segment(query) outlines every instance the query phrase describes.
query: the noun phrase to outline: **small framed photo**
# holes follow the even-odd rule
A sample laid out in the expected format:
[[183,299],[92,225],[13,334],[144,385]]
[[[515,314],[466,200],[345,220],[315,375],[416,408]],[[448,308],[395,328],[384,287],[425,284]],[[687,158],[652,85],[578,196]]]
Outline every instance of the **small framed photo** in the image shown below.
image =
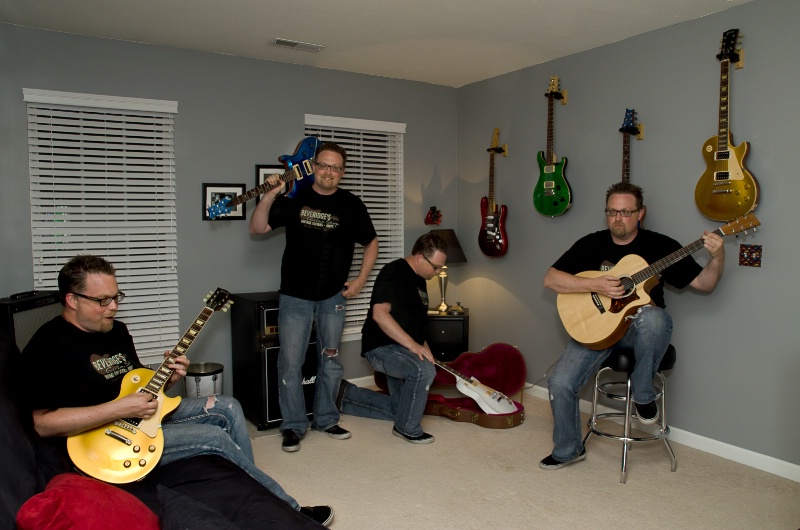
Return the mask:
[[[261,186],[271,174],[284,174],[286,170],[283,165],[256,165],[255,175],[256,187]],[[260,199],[260,193],[256,198],[257,203]]]
[[216,184],[204,183],[202,186],[203,208],[203,220],[242,220],[246,219],[246,204],[244,203],[234,206],[229,206],[228,203],[236,197],[245,193],[245,184]]

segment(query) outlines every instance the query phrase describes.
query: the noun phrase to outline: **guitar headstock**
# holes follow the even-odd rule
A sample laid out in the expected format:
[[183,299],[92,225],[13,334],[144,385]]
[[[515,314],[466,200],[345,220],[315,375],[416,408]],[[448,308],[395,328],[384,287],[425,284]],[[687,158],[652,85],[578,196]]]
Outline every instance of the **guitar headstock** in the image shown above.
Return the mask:
[[559,77],[557,76],[551,76],[547,91],[545,94],[546,97],[552,97],[553,99],[562,100],[562,104],[566,104],[566,90],[561,91]]
[[217,288],[213,293],[209,293],[204,299],[206,307],[215,311],[221,311],[226,312],[230,306],[234,303],[230,298],[230,293],[222,288]]
[[211,221],[223,215],[229,214],[233,211],[233,207],[230,204],[230,198],[225,198],[210,206],[207,208],[208,216]]
[[619,131],[624,133],[635,134],[639,134],[639,129],[636,123],[636,113],[635,109],[626,109],[625,116],[621,127]]
[[731,221],[718,229],[721,235],[725,236],[747,231],[748,230],[755,229],[762,223],[751,213],[743,217]]
[[721,43],[720,53],[716,55],[717,59],[721,61],[728,60],[731,62],[739,62],[739,53],[737,52],[737,48],[739,37],[739,29],[731,29],[725,32],[724,32]]
[[503,144],[503,146],[499,146],[499,138],[500,128],[493,128],[492,142],[491,147],[486,150],[492,154],[497,153],[501,153],[505,156],[508,156],[507,148],[507,144]]

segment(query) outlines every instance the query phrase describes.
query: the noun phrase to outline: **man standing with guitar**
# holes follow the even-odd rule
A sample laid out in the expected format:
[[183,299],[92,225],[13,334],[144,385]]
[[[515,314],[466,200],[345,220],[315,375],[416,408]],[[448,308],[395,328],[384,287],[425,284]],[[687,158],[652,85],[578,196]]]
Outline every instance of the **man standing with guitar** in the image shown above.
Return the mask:
[[[318,359],[314,413],[312,428],[340,440],[349,438],[352,434],[338,425],[340,414],[334,402],[344,370],[338,357],[340,341],[344,326],[347,299],[357,296],[363,287],[378,256],[377,234],[364,203],[353,194],[338,187],[346,166],[346,150],[332,142],[325,142],[316,151],[312,186],[302,189],[294,197],[278,196],[285,186],[278,186],[263,195],[251,218],[250,234],[264,234],[282,226],[286,226],[286,246],[282,261],[279,306],[279,336],[280,348],[278,359],[279,402],[282,418],[282,449],[287,452],[297,452],[308,427],[308,420],[302,384],[302,370],[310,338],[312,324],[316,324]],[[364,254],[358,277],[348,280],[356,242],[364,246]],[[271,175],[266,181],[272,185],[281,182],[278,175]]]
[[[145,391],[121,392],[123,379],[129,372],[143,367],[136,353],[133,340],[125,325],[114,318],[125,295],[118,288],[114,267],[104,258],[88,255],[77,255],[61,269],[58,278],[59,293],[63,309],[61,314],[45,324],[34,334],[22,353],[35,371],[39,385],[29,400],[33,413],[34,428],[41,437],[53,439],[54,444],[63,450],[66,438],[124,419],[141,418],[147,420],[159,413],[159,405],[166,397]],[[202,454],[217,454],[235,464],[263,486],[294,508],[323,523],[332,520],[333,512],[329,506],[302,507],[274,480],[256,466],[249,436],[240,404],[234,397],[218,396],[184,399],[160,425],[163,432],[163,452],[158,464],[164,464]],[[185,376],[189,361],[185,355],[178,355],[165,367],[170,374],[166,387],[170,386]],[[118,435],[113,439],[100,433],[100,437],[109,439],[111,444],[121,445]],[[142,459],[149,449],[142,447]],[[132,466],[136,466],[136,457],[132,457]]]
[[[615,348],[633,348],[636,361],[631,379],[636,415],[643,424],[654,424],[659,416],[652,380],[671,339],[672,319],[665,309],[663,286],[665,282],[679,289],[689,286],[700,291],[713,291],[724,269],[724,247],[722,237],[706,231],[702,237],[703,245],[709,252],[710,260],[703,268],[689,255],[666,268],[650,292],[652,304],[641,306],[636,312],[624,319],[627,330],[623,330],[622,338],[612,345],[603,344],[602,349],[591,349],[571,339],[548,381],[551,407],[554,419],[553,452],[539,463],[541,469],[554,470],[584,459],[579,406],[579,392]],[[584,293],[588,296],[597,294],[616,300],[623,300],[632,294],[628,285],[614,274],[613,267],[625,257],[634,253],[650,264],[682,247],[672,238],[638,227],[644,214],[643,193],[640,187],[620,181],[607,190],[605,211],[608,229],[590,234],[580,239],[549,268],[544,279],[544,285],[558,293]],[[580,276],[581,271],[608,271],[608,275]]]
[[381,270],[375,282],[367,318],[362,329],[362,354],[377,371],[386,375],[389,395],[360,387],[343,380],[337,398],[337,404],[343,413],[370,418],[393,421],[393,435],[414,444],[426,444],[434,442],[434,436],[423,431],[420,424],[427,402],[428,392],[436,373],[433,355],[426,341],[428,299],[426,282],[431,279],[444,267],[448,248],[445,240],[437,234],[428,231],[417,239],[409,256],[391,262]]

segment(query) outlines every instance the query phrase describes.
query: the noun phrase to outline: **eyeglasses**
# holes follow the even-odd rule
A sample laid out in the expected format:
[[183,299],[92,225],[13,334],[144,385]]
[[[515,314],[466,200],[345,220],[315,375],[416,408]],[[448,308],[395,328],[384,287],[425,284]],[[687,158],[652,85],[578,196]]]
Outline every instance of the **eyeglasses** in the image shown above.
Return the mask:
[[632,214],[639,211],[639,209],[630,210],[626,209],[622,210],[610,209],[605,209],[605,213],[607,217],[615,217],[619,214],[623,217],[631,217]]
[[76,296],[97,302],[101,306],[106,306],[110,305],[112,301],[119,303],[123,301],[125,297],[125,293],[120,291],[116,295],[112,297],[98,298],[86,295],[79,293],[71,293]]
[[436,265],[429,260],[424,254],[422,254],[423,258],[430,264],[434,271],[435,272],[444,268],[444,265]]
[[326,164],[324,163],[314,162],[315,166],[322,171],[329,170],[335,173],[341,173],[344,171],[344,167],[340,166]]

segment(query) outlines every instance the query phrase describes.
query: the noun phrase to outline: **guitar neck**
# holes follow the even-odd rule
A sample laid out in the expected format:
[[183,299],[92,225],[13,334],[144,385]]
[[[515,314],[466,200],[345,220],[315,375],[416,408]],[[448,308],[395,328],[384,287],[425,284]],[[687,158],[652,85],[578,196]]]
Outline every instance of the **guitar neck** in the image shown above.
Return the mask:
[[550,93],[547,97],[548,101],[547,133],[546,153],[546,165],[554,165],[556,161],[555,159],[554,146],[554,94]]
[[241,195],[234,198],[229,202],[229,206],[234,207],[244,203],[254,198],[301,177],[299,166],[295,165],[288,171],[279,176],[280,182],[273,184],[265,182]]
[[493,215],[495,210],[494,191],[494,176],[495,154],[494,150],[490,150],[490,161],[489,178],[488,207],[489,215]]
[[720,65],[721,72],[720,77],[719,115],[718,134],[718,141],[717,152],[723,152],[728,150],[730,129],[729,118],[730,98],[729,83],[729,75],[730,59],[722,59]]
[[174,363],[176,358],[186,353],[200,331],[214,312],[213,309],[206,307],[201,312],[174,348],[159,367],[146,386],[145,389],[155,395],[161,392],[174,371],[168,366]]
[[621,181],[627,184],[630,182],[630,133],[626,132],[623,132],[623,143],[622,166],[622,176]]
[[444,364],[438,360],[434,359],[434,363],[438,366],[452,375],[466,382],[470,382],[471,378],[463,374],[451,367]]
[[[696,252],[704,247],[704,243],[703,238],[701,238],[679,250],[674,252],[636,273],[630,276],[636,286],[637,285],[658,274],[668,267],[682,259]],[[713,233],[722,236],[726,235],[721,229],[716,229]]]

